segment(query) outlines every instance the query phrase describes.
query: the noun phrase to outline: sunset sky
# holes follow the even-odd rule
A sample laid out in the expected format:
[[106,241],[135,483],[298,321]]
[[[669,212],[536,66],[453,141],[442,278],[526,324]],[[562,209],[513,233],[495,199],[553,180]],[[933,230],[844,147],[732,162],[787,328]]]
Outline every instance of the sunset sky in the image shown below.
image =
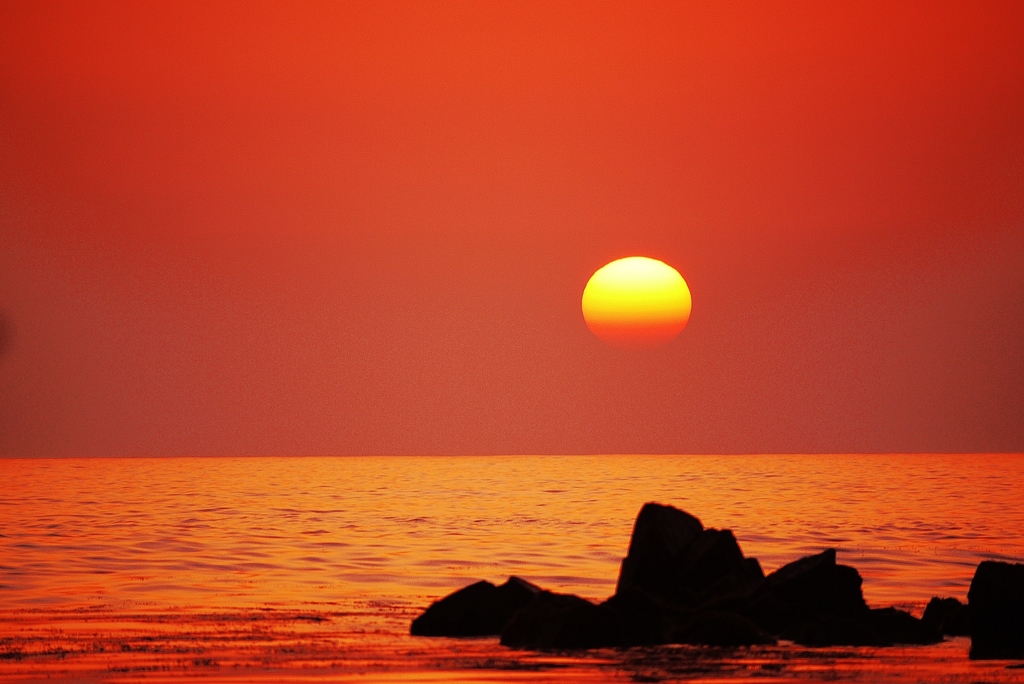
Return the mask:
[[[440,454],[1024,451],[1024,3],[374,2],[363,3],[89,2],[0,4],[0,455]],[[605,346],[588,330],[580,310],[583,287],[598,267],[631,254],[662,259],[682,273],[692,293],[692,316],[680,337],[660,349],[635,353]]]

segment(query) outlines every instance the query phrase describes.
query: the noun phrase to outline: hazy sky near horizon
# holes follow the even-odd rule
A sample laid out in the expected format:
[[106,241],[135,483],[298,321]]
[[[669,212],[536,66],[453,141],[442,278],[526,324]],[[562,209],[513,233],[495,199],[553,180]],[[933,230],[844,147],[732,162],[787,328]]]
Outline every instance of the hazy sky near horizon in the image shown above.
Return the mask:
[[[1024,451],[1024,4],[1016,2],[563,3],[374,3],[154,2],[0,3],[0,455],[648,453],[936,451]],[[607,348],[586,329],[579,301],[590,274],[612,259],[638,254],[663,259],[684,274],[694,297],[691,322],[676,341],[657,351],[633,353]]]

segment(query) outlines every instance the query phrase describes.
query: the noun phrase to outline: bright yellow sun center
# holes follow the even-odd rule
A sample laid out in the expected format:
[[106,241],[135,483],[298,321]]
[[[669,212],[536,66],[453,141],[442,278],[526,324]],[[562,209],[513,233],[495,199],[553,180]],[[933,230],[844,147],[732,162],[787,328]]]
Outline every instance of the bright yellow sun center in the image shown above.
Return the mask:
[[584,290],[582,304],[584,318],[591,331],[601,340],[613,346],[629,349],[648,349],[663,345],[678,335],[687,324],[691,309],[691,295],[683,278],[675,269],[663,262],[645,257],[629,257],[611,262],[594,273]]

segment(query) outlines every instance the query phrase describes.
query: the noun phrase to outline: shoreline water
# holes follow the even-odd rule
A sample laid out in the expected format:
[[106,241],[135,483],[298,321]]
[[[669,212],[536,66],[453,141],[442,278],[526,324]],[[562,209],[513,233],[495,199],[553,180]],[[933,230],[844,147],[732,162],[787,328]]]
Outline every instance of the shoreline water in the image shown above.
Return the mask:
[[[735,648],[672,646],[566,652],[528,652],[501,647],[496,638],[451,640],[410,637],[387,630],[386,622],[407,624],[408,611],[324,610],[321,606],[298,614],[286,611],[155,612],[79,611],[18,611],[5,615],[4,657],[0,658],[0,677],[11,682],[53,680],[138,682],[231,681],[320,682],[423,682],[456,681],[469,683],[531,681],[593,682],[734,680],[738,681],[827,681],[854,679],[882,682],[1024,682],[1024,664],[1019,661],[969,661],[969,638],[954,638],[932,646],[803,648],[784,642],[778,645]],[[366,631],[367,618],[383,629]],[[24,648],[20,656],[10,657],[18,645]]]

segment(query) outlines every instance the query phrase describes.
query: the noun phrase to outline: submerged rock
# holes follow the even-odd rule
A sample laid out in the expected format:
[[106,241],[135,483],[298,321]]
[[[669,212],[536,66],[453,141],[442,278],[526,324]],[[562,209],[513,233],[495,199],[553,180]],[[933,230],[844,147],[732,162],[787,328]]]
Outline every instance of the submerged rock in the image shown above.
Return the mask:
[[526,606],[541,592],[540,588],[522,579],[512,576],[503,585],[498,586],[486,581],[481,581],[463,588],[434,603],[412,622],[410,633],[416,636],[436,636],[469,637],[498,635],[516,612]]
[[971,659],[1024,659],[1024,564],[1014,564],[992,561],[983,561],[977,568],[969,590],[968,603],[970,611]]
[[968,636],[970,632],[969,607],[954,598],[947,598],[933,597],[927,606],[922,618],[923,622],[943,634],[953,636]]

